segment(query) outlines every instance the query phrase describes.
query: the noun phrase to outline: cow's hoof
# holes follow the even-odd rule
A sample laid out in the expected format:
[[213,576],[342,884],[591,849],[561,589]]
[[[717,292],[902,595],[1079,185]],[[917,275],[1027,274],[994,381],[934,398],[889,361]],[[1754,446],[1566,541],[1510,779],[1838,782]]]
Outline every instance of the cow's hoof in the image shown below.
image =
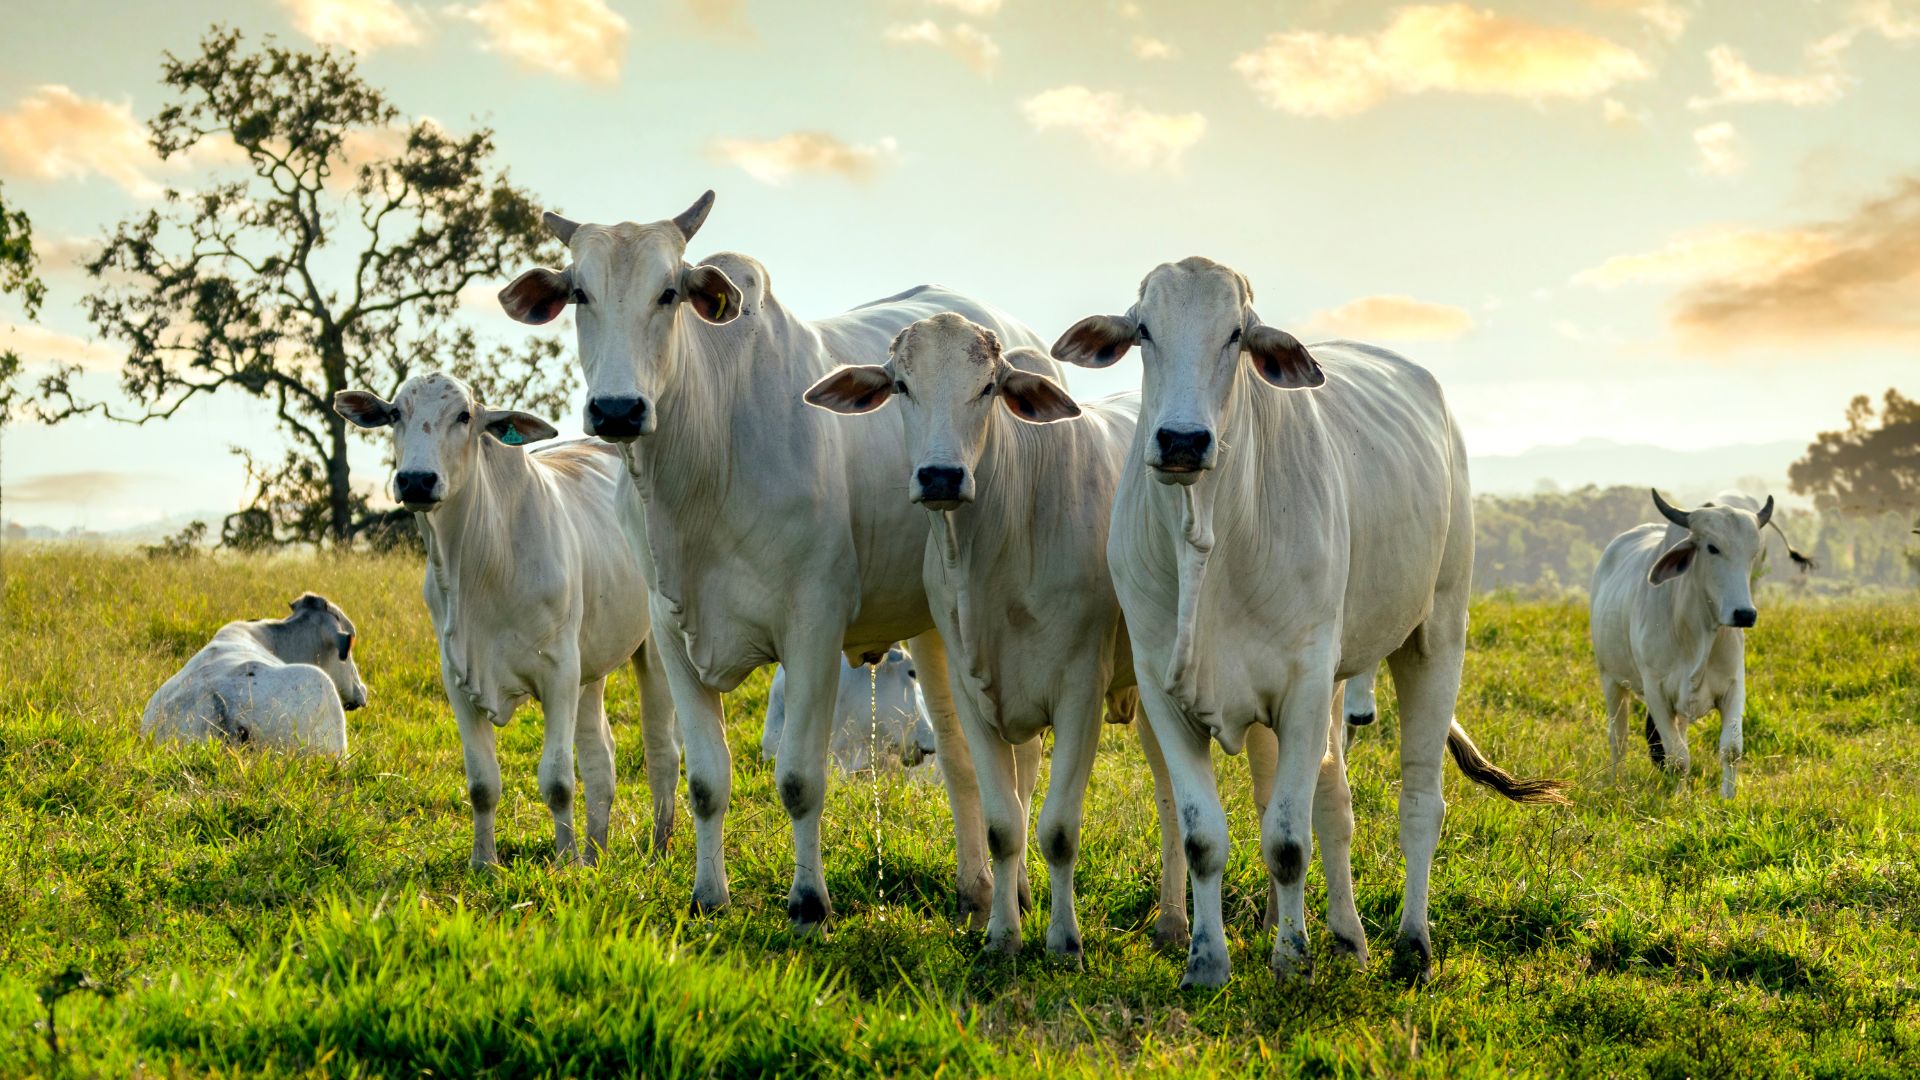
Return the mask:
[[1395,943],[1391,968],[1392,977],[1405,985],[1423,985],[1431,981],[1432,972],[1430,944],[1424,939],[1409,935],[1402,935]]
[[1332,955],[1340,960],[1351,963],[1358,968],[1365,968],[1369,959],[1368,947],[1364,936],[1350,936],[1336,931],[1332,936]]
[[1187,965],[1180,985],[1182,989],[1215,989],[1225,986],[1230,978],[1231,964],[1223,941],[1196,939],[1190,945]]
[[717,913],[730,905],[730,893],[723,887],[707,890],[696,887],[689,906],[689,915],[702,916]]
[[1056,936],[1050,933],[1048,937],[1046,947],[1049,959],[1055,965],[1076,971],[1084,970],[1083,951],[1083,941],[1077,933]]
[[1270,966],[1277,980],[1284,981],[1295,979],[1310,980],[1312,975],[1312,962],[1305,934],[1295,931],[1277,936]]
[[991,885],[989,881],[972,888],[962,885],[958,887],[957,916],[967,930],[976,931],[986,928],[991,905]]
[[830,907],[825,896],[811,888],[796,892],[790,896],[787,909],[792,930],[809,935],[819,928],[830,915]]
[[1163,914],[1156,922],[1151,935],[1152,943],[1156,949],[1166,951],[1185,950],[1191,941],[1189,922],[1183,918],[1171,918]]

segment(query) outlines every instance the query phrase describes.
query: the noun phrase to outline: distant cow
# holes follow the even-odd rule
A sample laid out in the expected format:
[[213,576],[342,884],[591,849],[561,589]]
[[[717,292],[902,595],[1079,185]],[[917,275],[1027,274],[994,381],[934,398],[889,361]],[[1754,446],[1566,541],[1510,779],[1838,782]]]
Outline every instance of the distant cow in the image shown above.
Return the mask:
[[1115,499],[1108,555],[1132,644],[1141,697],[1171,774],[1193,889],[1193,928],[1184,984],[1218,987],[1231,973],[1222,920],[1222,882],[1229,851],[1227,825],[1215,782],[1209,743],[1239,753],[1253,729],[1268,725],[1278,734],[1279,762],[1261,824],[1261,854],[1281,901],[1271,964],[1279,974],[1301,971],[1308,962],[1304,896],[1306,863],[1318,835],[1328,887],[1327,920],[1338,948],[1364,962],[1368,943],[1353,899],[1350,851],[1353,822],[1342,748],[1329,723],[1336,684],[1390,662],[1400,705],[1401,841],[1407,872],[1395,960],[1419,976],[1431,966],[1427,887],[1443,817],[1442,761],[1449,748],[1467,776],[1522,801],[1561,801],[1553,782],[1516,780],[1483,757],[1453,716],[1465,649],[1473,543],[1472,504],[1463,441],[1434,376],[1391,351],[1345,341],[1309,346],[1260,321],[1245,277],[1212,260],[1192,258],[1153,269],[1126,315],[1084,318],[1054,344],[1057,359],[1105,368],[1139,345],[1144,373],[1140,422]]
[[151,697],[143,716],[141,732],[149,737],[187,741],[217,739],[280,750],[300,750],[336,756],[348,751],[344,712],[363,708],[369,696],[352,657],[356,629],[343,611],[322,596],[308,592],[291,603],[292,615],[280,620],[236,621],[227,624]]
[[[893,401],[906,435],[905,499],[931,510],[923,574],[935,621],[949,649],[951,681],[979,783],[994,863],[994,894],[986,936],[990,947],[1017,953],[1021,939],[1017,883],[1026,855],[1028,791],[1017,771],[1015,745],[1037,744],[1044,729],[1054,729],[1051,777],[1038,828],[1052,884],[1047,950],[1079,960],[1083,945],[1072,892],[1084,800],[1107,705],[1130,719],[1134,706],[1132,662],[1105,554],[1112,500],[1136,425],[1139,398],[1132,392],[1080,406],[1043,373],[1049,366],[1038,349],[1003,349],[997,334],[955,313],[944,313],[912,323],[895,338],[886,364],[845,367],[817,382],[805,395],[809,403],[844,414],[869,413]],[[1163,880],[1161,937],[1185,937],[1184,886],[1170,798],[1160,802],[1164,852],[1171,849],[1177,899],[1170,904]],[[1162,796],[1168,791],[1158,747],[1140,724]]]
[[[1752,577],[1763,555],[1761,531],[1770,525],[1775,504],[1770,495],[1762,506],[1745,496],[1725,496],[1690,512],[1674,508],[1655,490],[1651,498],[1668,524],[1643,524],[1618,536],[1603,553],[1592,582],[1590,628],[1606,705],[1613,768],[1616,778],[1629,734],[1630,694],[1639,696],[1648,707],[1647,738],[1653,761],[1681,777],[1690,769],[1686,725],[1714,710],[1721,712],[1722,797],[1734,797],[1737,763],[1743,751],[1744,630],[1755,626],[1758,617],[1751,591]],[[1789,547],[1796,562],[1811,565]]]
[[[617,450],[599,441],[576,441],[529,452],[521,445],[558,434],[548,422],[525,412],[488,408],[461,381],[442,373],[409,378],[391,403],[364,389],[336,394],[334,410],[362,428],[392,427],[397,467],[392,486],[400,503],[414,512],[428,552],[423,594],[439,641],[443,684],[460,727],[474,824],[473,866],[495,863],[494,815],[501,788],[494,733],[529,696],[541,702],[545,719],[544,746],[538,769],[540,791],[553,817],[558,857],[592,863],[606,846],[615,783],[614,746],[604,714],[605,679],[630,660],[639,681],[648,781],[653,797],[655,850],[663,846],[671,832],[677,760],[670,700],[647,646],[650,627],[646,588],[635,556],[626,544],[606,541],[618,529],[616,505],[624,474]],[[588,845],[577,853],[572,813],[576,749],[586,798]]]
[[[935,734],[918,687],[917,671],[909,654],[895,646],[875,665],[843,664],[830,752],[835,765],[845,773],[858,773],[881,764],[870,760],[870,750],[877,750],[883,761],[896,756],[904,767],[913,768],[936,753]],[[785,723],[785,669],[776,668],[769,694],[761,744],[762,760],[776,760]]]

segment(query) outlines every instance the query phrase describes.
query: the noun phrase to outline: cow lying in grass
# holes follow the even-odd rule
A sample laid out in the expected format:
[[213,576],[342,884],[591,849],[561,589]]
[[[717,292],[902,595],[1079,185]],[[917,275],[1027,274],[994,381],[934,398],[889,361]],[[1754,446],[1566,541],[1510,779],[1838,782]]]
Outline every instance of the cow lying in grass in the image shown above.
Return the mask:
[[[1721,713],[1722,798],[1735,795],[1737,764],[1742,753],[1745,690],[1744,631],[1756,625],[1758,617],[1750,585],[1763,556],[1762,531],[1770,525],[1774,507],[1771,496],[1760,506],[1747,496],[1730,495],[1691,511],[1676,510],[1654,490],[1652,500],[1667,524],[1645,523],[1620,535],[1608,546],[1596,568],[1591,594],[1590,628],[1606,704],[1613,769],[1616,779],[1629,734],[1630,695],[1639,696],[1647,706],[1646,738],[1655,765],[1683,778],[1691,768],[1686,726],[1715,709]],[[1812,562],[1789,546],[1789,557],[1804,567]]]
[[[442,680],[460,728],[474,824],[472,863],[477,867],[497,862],[493,819],[501,788],[494,733],[529,696],[542,703],[546,733],[538,771],[539,789],[553,817],[558,858],[592,863],[606,844],[615,785],[614,746],[604,713],[605,679],[622,664],[632,662],[639,684],[649,786],[653,797],[655,850],[662,848],[671,833],[677,758],[670,698],[649,651],[648,592],[631,548],[606,538],[617,535],[616,492],[625,481],[617,450],[599,441],[574,441],[530,452],[521,445],[558,434],[548,422],[525,412],[487,408],[455,377],[434,373],[408,379],[391,403],[364,389],[336,394],[335,411],[362,428],[392,427],[396,458],[395,495],[415,515],[429,555],[423,593],[439,640]],[[573,818],[576,750],[585,791],[588,844],[577,851]]]
[[321,596],[309,592],[291,603],[292,614],[281,620],[235,621],[226,625],[151,697],[143,716],[141,732],[151,738],[188,741],[214,739],[281,750],[301,750],[337,756],[348,751],[344,712],[362,708],[368,695],[351,655],[356,630],[343,611]]
[[[935,734],[918,687],[917,670],[910,655],[896,645],[875,665],[843,664],[830,751],[835,766],[844,773],[856,773],[879,767],[880,762],[870,761],[875,751],[884,762],[897,758],[904,767],[913,768],[937,753]],[[769,692],[761,745],[762,760],[776,761],[785,724],[785,670],[777,668]]]

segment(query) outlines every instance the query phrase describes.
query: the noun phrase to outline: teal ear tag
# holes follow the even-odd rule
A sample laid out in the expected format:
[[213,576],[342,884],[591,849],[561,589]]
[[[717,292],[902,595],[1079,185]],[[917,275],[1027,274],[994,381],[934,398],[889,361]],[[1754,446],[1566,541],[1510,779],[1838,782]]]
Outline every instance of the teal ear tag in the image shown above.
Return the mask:
[[525,443],[527,439],[515,428],[510,425],[500,437],[502,442],[510,446],[517,446]]

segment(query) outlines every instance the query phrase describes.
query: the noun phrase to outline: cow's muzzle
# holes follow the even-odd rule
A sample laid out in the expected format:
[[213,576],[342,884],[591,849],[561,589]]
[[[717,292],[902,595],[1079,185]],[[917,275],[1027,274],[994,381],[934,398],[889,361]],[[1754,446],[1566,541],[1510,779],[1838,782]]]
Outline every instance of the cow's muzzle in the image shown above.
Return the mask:
[[934,510],[947,512],[973,500],[972,487],[967,470],[956,466],[922,466],[916,470],[911,500]]
[[653,417],[648,400],[640,396],[596,396],[589,400],[587,408],[587,428],[590,434],[611,441],[628,441],[650,433],[653,428]]
[[1757,622],[1757,611],[1752,608],[1737,608],[1731,614],[1729,625],[1735,628],[1753,628]]
[[1213,436],[1206,429],[1182,429],[1162,426],[1156,432],[1148,463],[1163,483],[1192,484],[1201,471],[1213,468]]
[[397,472],[394,479],[395,494],[399,502],[409,510],[419,511],[429,510],[441,500],[437,491],[440,479],[436,472],[410,470]]

